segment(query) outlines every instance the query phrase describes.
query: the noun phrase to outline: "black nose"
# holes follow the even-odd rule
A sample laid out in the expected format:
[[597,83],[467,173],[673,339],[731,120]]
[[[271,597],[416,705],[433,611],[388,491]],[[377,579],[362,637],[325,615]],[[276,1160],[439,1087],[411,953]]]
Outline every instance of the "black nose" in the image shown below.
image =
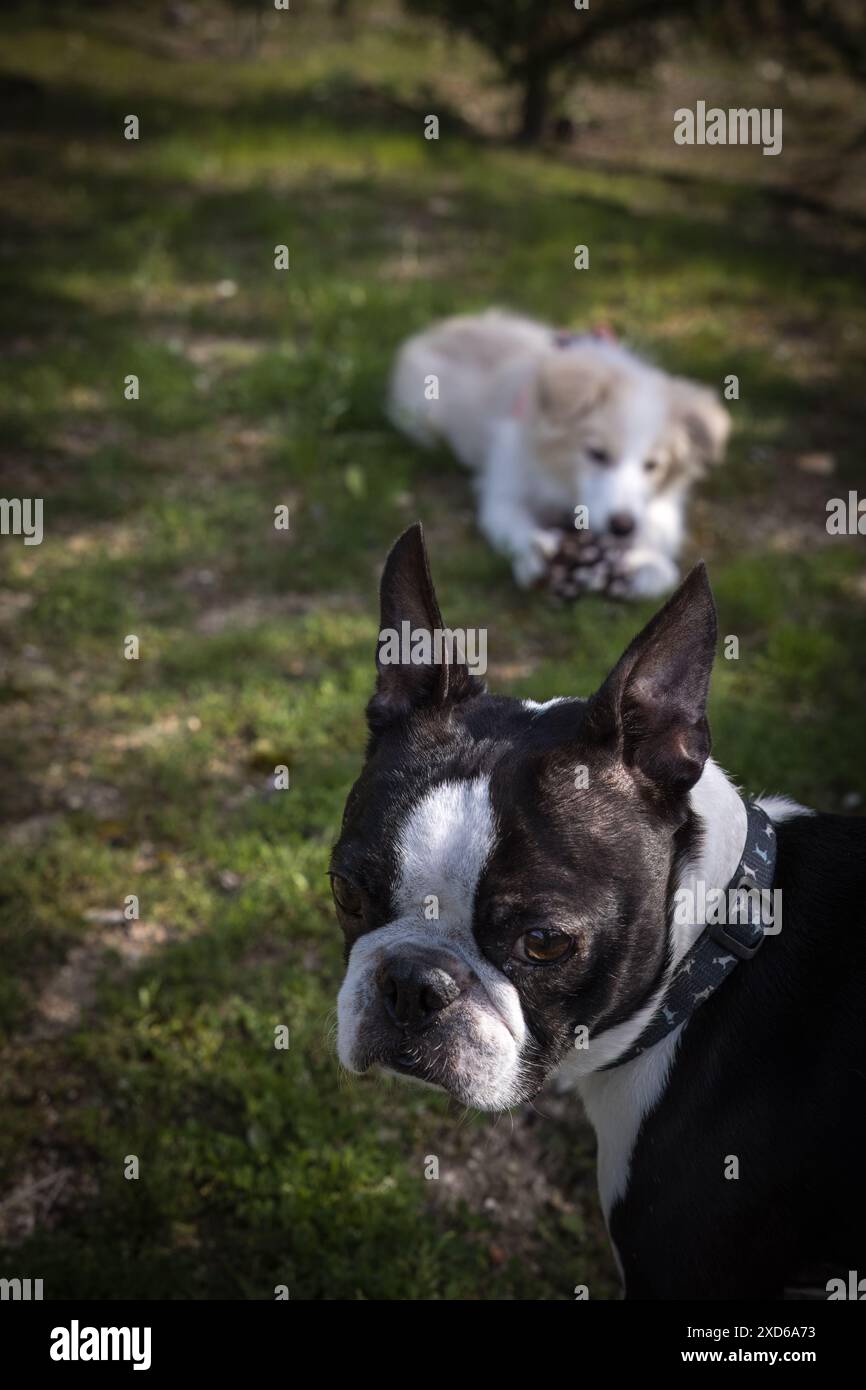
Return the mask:
[[624,537],[632,533],[635,528],[635,517],[630,513],[625,511],[621,511],[612,514],[609,519],[608,525],[611,532],[615,535]]
[[378,972],[378,985],[385,1009],[393,1021],[404,1027],[418,1026],[429,1023],[452,1004],[461,994],[461,987],[449,971],[433,961],[408,957],[395,957],[385,962]]

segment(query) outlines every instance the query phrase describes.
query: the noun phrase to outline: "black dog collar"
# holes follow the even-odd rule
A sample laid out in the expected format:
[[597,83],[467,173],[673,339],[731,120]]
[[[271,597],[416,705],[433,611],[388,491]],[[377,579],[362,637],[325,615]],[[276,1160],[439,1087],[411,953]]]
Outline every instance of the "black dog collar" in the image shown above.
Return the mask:
[[[772,887],[776,858],[776,836],[769,817],[756,803],[746,802],[747,830],[745,846],[738,866],[724,893],[726,922],[710,923],[681,961],[667,988],[664,999],[633,1045],[625,1053],[600,1070],[610,1070],[636,1058],[686,1021],[723,981],[739,961],[752,958],[763,942],[765,932],[760,912],[755,922],[753,910],[754,897],[736,898],[738,890],[766,891]],[[728,904],[743,904],[744,910],[729,912]]]

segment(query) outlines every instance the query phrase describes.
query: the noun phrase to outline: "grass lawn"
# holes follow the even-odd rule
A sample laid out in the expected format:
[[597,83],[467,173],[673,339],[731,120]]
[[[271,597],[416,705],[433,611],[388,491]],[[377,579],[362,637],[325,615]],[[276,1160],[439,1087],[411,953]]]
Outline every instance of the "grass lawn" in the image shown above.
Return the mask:
[[[214,13],[201,34],[169,29],[127,6],[4,20],[7,117],[0,135],[6,220],[0,251],[5,369],[1,389],[5,497],[44,497],[44,543],[0,538],[3,865],[0,895],[0,1275],[43,1277],[46,1298],[270,1298],[281,1283],[298,1299],[569,1299],[580,1282],[597,1298],[615,1297],[617,1283],[596,1199],[592,1136],[574,1104],[549,1095],[509,1117],[469,1117],[443,1098],[340,1076],[331,1035],[343,959],[325,873],[345,794],[359,767],[377,624],[375,581],[389,543],[413,519],[423,519],[446,622],[488,628],[491,687],[537,698],[591,690],[653,607],[587,600],[568,610],[512,588],[507,567],[477,537],[468,480],[448,456],[424,456],[392,433],[381,413],[385,377],[396,343],[435,315],[500,301],[564,324],[605,320],[666,367],[718,384],[731,372],[741,380],[730,456],[696,498],[688,559],[707,558],[725,633],[739,636],[739,660],[717,662],[712,709],[716,756],[750,791],[781,790],[824,810],[855,806],[866,790],[864,539],[827,536],[824,503],[861,482],[866,299],[857,274],[857,220],[805,221],[742,172],[724,182],[685,160],[680,176],[640,171],[641,149],[585,166],[556,152],[524,153],[470,134],[458,111],[478,59],[425,29],[383,22],[341,38],[328,20],[292,15],[293,31],[265,30],[255,50],[250,22]],[[442,112],[440,141],[422,139],[424,114]],[[574,244],[590,245],[591,270],[573,270]],[[291,789],[273,790],[275,765],[290,767]],[[275,245],[290,247],[290,270],[274,270]],[[127,114],[139,115],[140,140],[122,138]],[[426,1155],[440,1159],[439,1182],[424,1179]],[[273,527],[278,505],[291,508],[290,530]],[[123,659],[127,635],[139,637],[139,660]],[[123,919],[127,896],[139,897],[140,919]],[[139,377],[139,400],[123,396],[128,375]],[[139,1180],[124,1178],[128,1155],[139,1158]],[[280,1024],[291,1032],[287,1051],[273,1045]]]

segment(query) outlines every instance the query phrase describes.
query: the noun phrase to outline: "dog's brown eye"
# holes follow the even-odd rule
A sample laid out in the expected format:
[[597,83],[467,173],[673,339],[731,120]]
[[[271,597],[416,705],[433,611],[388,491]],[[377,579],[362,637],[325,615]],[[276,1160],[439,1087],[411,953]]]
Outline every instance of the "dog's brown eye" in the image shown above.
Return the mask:
[[644,466],[645,471],[652,472],[658,469],[659,465],[659,461],[653,458],[645,461]]
[[332,893],[337,906],[346,916],[357,917],[362,914],[362,897],[360,891],[345,879],[335,874],[331,876]]
[[597,464],[604,465],[610,463],[610,455],[606,450],[596,447],[590,447],[587,451],[588,457]]
[[554,930],[538,928],[525,933],[518,941],[517,946],[524,959],[541,964],[559,962],[571,951],[572,939],[565,934]]

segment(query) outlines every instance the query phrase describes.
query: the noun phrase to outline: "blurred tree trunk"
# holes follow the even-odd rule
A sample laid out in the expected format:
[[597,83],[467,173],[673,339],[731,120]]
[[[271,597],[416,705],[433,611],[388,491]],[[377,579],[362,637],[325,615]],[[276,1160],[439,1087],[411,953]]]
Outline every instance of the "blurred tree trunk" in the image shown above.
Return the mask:
[[521,118],[518,134],[518,140],[523,143],[535,143],[542,137],[547,121],[550,98],[550,66],[533,66],[524,73],[522,79]]

